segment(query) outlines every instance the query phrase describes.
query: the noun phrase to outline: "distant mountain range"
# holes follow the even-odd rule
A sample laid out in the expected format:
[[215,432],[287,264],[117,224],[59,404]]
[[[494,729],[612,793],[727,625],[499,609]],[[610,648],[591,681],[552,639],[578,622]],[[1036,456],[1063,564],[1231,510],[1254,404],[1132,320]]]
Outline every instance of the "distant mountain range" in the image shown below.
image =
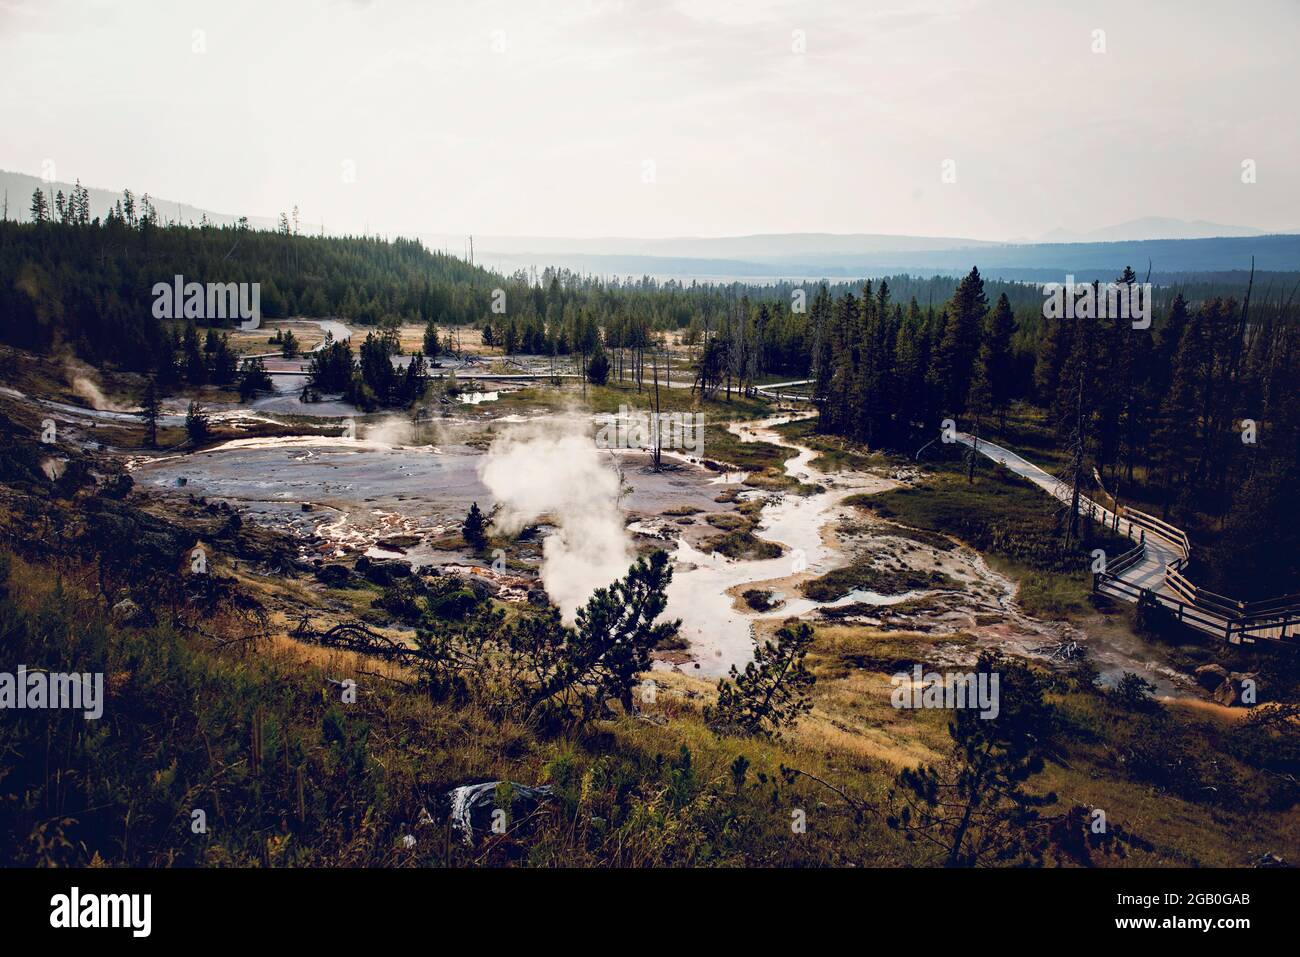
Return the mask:
[[1265,235],[1265,231],[1249,227],[1228,225],[1199,220],[1189,221],[1165,217],[1146,217],[1095,230],[1080,232],[1057,228],[1037,238],[1037,242],[1046,243],[1112,242],[1160,239],[1191,239],[1252,236]]
[[[1132,238],[1069,240],[1065,231],[1054,231],[1052,241],[1003,243],[963,238],[920,237],[871,234],[769,234],[739,237],[648,239],[617,237],[587,239],[475,236],[474,245],[477,263],[508,274],[554,266],[592,275],[673,278],[683,281],[765,281],[863,278],[891,274],[963,274],[976,264],[987,276],[1012,280],[1043,281],[1074,274],[1079,280],[1113,278],[1129,265],[1144,276],[1149,262],[1155,280],[1173,273],[1206,273],[1250,269],[1253,258],[1258,271],[1300,271],[1300,234],[1271,235],[1252,229],[1170,219],[1144,219],[1094,232],[1096,237],[1133,233]],[[421,238],[436,248],[464,249],[464,238],[422,234]]]
[[[553,266],[601,276],[650,276],[698,281],[862,278],[884,274],[962,274],[976,264],[989,277],[1045,281],[1071,273],[1081,280],[1113,277],[1128,264],[1144,275],[1149,261],[1154,276],[1191,272],[1204,273],[1250,269],[1252,257],[1258,270],[1300,271],[1300,234],[1267,234],[1255,228],[1149,216],[1086,232],[1055,229],[1034,241],[998,242],[966,238],[872,234],[791,233],[720,237],[635,238],[629,237],[570,238],[475,235],[475,262],[508,274]],[[27,220],[32,190],[71,193],[67,182],[44,183],[32,175],[0,171],[0,187],[7,195],[9,219]],[[162,220],[195,225],[205,218],[215,225],[234,225],[239,215],[211,211],[173,200],[150,197]],[[464,256],[468,243],[465,235],[417,233],[427,246]],[[121,192],[90,187],[92,216],[104,216],[121,197]],[[249,216],[249,225],[262,230],[276,227],[275,219]],[[319,225],[301,224],[302,232],[317,233]]]
[[[1149,266],[1154,282],[1181,273],[1209,273],[1250,270],[1253,261],[1259,271],[1300,271],[1300,234],[1091,242],[1003,243],[911,237],[790,235],[692,240],[582,240],[474,239],[477,263],[507,274],[553,266],[599,276],[643,276],[701,282],[848,279],[905,273],[917,275],[961,275],[976,265],[986,277],[1028,281],[1059,281],[1069,273],[1082,280],[1115,278],[1128,265],[1144,277]],[[437,237],[423,237],[432,244]]]

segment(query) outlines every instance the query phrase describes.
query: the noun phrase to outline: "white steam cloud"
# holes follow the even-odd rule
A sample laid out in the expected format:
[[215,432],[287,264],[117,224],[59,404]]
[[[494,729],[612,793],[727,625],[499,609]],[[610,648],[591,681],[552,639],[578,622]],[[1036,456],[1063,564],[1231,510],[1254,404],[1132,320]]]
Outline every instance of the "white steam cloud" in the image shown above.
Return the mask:
[[408,417],[394,416],[387,416],[376,422],[367,423],[362,426],[362,434],[366,440],[395,447],[408,446],[413,443],[415,431],[413,424]]
[[590,419],[561,417],[533,421],[508,431],[496,439],[479,467],[480,477],[500,506],[495,525],[510,535],[546,516],[556,528],[544,541],[541,574],[546,590],[569,624],[594,590],[624,576],[632,560],[632,550],[618,505],[621,479],[603,460],[590,433]]

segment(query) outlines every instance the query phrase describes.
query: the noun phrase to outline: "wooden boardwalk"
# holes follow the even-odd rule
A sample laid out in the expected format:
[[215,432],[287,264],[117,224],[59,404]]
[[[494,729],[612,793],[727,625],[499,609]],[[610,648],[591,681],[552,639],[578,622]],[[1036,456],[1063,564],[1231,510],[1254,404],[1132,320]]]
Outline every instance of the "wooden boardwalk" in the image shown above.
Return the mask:
[[[1184,574],[1192,547],[1184,531],[1145,512],[1120,506],[1118,514],[1081,494],[1079,511],[1136,543],[1133,548],[1119,556],[1108,556],[1104,571],[1094,573],[1093,590],[1132,602],[1151,601],[1165,608],[1181,623],[1234,644],[1266,641],[1300,648],[1300,594],[1255,602],[1241,602],[1196,586]],[[981,439],[977,451],[1040,487],[1068,506],[1072,496],[1072,487],[1012,451]],[[962,433],[956,439],[969,447],[976,444],[972,436]]]

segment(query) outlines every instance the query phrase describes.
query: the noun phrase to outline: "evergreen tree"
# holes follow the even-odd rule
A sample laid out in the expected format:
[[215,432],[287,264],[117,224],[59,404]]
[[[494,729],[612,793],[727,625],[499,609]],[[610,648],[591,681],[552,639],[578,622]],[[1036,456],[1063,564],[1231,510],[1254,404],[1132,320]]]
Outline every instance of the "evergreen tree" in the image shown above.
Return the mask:
[[893,362],[897,412],[895,425],[897,442],[906,443],[910,440],[916,425],[926,423],[926,411],[925,382],[927,361],[925,335],[921,322],[918,305],[913,297],[907,318],[902,321],[895,340],[895,353]]
[[1206,339],[1202,311],[1198,310],[1188,320],[1180,337],[1169,386],[1161,406],[1159,422],[1155,438],[1163,488],[1162,515],[1167,518],[1174,504],[1174,490],[1179,489],[1190,498],[1199,480],[1193,475],[1196,440],[1199,422],[1198,412],[1202,406],[1207,366]]
[[33,223],[40,224],[47,222],[49,218],[49,206],[48,201],[43,191],[39,187],[33,191],[30,208],[31,219]]
[[256,357],[245,360],[242,365],[239,388],[241,399],[247,401],[259,393],[269,393],[274,391],[273,384],[261,358]]
[[979,361],[988,389],[988,407],[985,411],[998,415],[999,429],[1005,429],[1006,414],[1012,395],[1013,379],[1012,337],[1015,331],[1015,322],[1009,299],[1004,291],[999,297],[995,306],[988,316],[979,356]]
[[224,334],[219,335],[213,330],[209,330],[204,349],[204,360],[209,370],[211,380],[214,384],[224,387],[234,381],[238,360],[229,343],[229,336]]
[[388,405],[393,400],[398,384],[397,373],[392,363],[388,344],[383,338],[372,333],[368,333],[359,351],[358,362],[358,371],[366,392],[372,396],[381,405]]
[[846,292],[841,298],[835,301],[830,331],[832,367],[826,398],[823,404],[818,427],[826,432],[853,435],[855,430],[853,402],[861,359],[862,334],[860,324],[861,311],[858,301],[851,292]]
[[197,329],[191,321],[186,327],[183,337],[182,344],[184,374],[187,382],[195,386],[200,386],[207,383],[207,363],[201,349]]
[[990,371],[994,362],[987,340],[981,347],[979,360],[976,365],[971,384],[970,393],[965,404],[971,423],[971,428],[974,444],[968,451],[968,482],[973,482],[977,459],[979,458],[979,443],[984,422],[995,407],[995,394]]
[[833,303],[828,287],[823,283],[819,287],[812,301],[809,313],[809,320],[811,340],[810,351],[814,384],[812,394],[813,400],[821,406],[829,396],[834,365],[831,330]]
[[350,340],[335,341],[328,331],[322,346],[312,353],[308,371],[308,384],[317,393],[331,394],[345,392],[351,384],[355,365],[351,349]]
[[466,542],[474,549],[480,549],[484,547],[487,541],[487,535],[488,521],[475,501],[471,507],[463,524],[462,535]]
[[948,305],[947,317],[935,362],[938,381],[941,388],[945,411],[955,414],[963,412],[980,345],[981,329],[988,306],[983,280],[975,267],[961,280]]
[[1044,701],[1044,685],[1029,665],[984,654],[976,664],[975,675],[989,681],[998,675],[998,711],[995,717],[982,717],[979,710],[969,707],[956,709],[947,729],[954,745],[948,759],[941,764],[903,770],[897,777],[890,801],[897,809],[886,821],[910,841],[921,839],[939,850],[947,867],[1016,862],[1040,862],[1048,840],[1038,810],[1056,802],[1055,793],[1035,794],[1026,787],[1028,780],[1041,772],[1059,721],[1052,706]]
[[210,434],[209,420],[206,412],[202,406],[195,401],[191,401],[188,406],[185,424],[186,433],[192,443],[197,445],[207,439]]
[[422,353],[413,352],[403,374],[399,392],[399,401],[401,405],[409,405],[422,399],[427,389],[429,380],[426,361]]
[[863,325],[864,347],[859,356],[860,366],[857,379],[853,414],[859,436],[872,448],[882,447],[893,437],[893,418],[898,397],[895,388],[893,362],[897,330],[889,301],[890,293],[887,281],[882,279],[873,299],[869,282],[863,297]]
[[608,379],[610,364],[602,345],[597,341],[594,352],[586,368],[586,380],[595,385],[605,385]]
[[567,641],[566,654],[553,687],[543,687],[543,693],[553,698],[564,685],[580,694],[584,719],[601,714],[606,697],[616,698],[629,716],[634,710],[632,693],[642,673],[650,669],[652,651],[676,635],[681,621],[655,622],[667,606],[666,589],[671,582],[673,571],[666,552],[658,549],[648,557],[638,558],[625,577],[606,588],[597,588],[584,607],[578,610],[574,632]]
[[145,444],[150,448],[155,448],[157,444],[157,423],[160,412],[160,403],[155,379],[151,377],[147,383],[141,404],[140,415],[145,425]]
[[717,731],[779,738],[784,730],[794,725],[800,716],[811,708],[810,689],[816,680],[804,663],[813,638],[812,626],[800,621],[793,626],[785,625],[777,632],[775,641],[768,640],[755,649],[754,659],[747,665],[743,675],[732,665],[729,678],[719,682],[717,707],[706,710],[706,721]]

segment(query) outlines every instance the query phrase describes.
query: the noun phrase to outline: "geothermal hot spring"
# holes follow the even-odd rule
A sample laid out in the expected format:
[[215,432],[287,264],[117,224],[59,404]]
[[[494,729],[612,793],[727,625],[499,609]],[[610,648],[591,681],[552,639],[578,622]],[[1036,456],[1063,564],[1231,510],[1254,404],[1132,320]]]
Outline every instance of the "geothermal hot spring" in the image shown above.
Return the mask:
[[[553,601],[569,621],[593,590],[623,576],[636,554],[653,546],[667,548],[674,560],[674,576],[668,591],[667,617],[680,619],[690,653],[658,664],[709,677],[750,661],[755,639],[786,618],[841,605],[881,609],[916,599],[930,602],[917,620],[928,630],[983,628],[979,636],[1019,654],[1044,655],[1075,633],[1069,625],[1036,621],[1021,614],[1013,602],[1014,585],[969,549],[938,550],[897,535],[898,530],[843,503],[847,496],[895,488],[900,479],[862,472],[824,473],[812,465],[816,453],[776,431],[791,415],[728,425],[741,442],[764,441],[789,449],[785,474],[820,489],[808,495],[743,487],[744,474],[713,471],[681,455],[664,455],[673,467],[655,472],[645,453],[599,450],[594,439],[598,417],[576,414],[493,415],[493,396],[482,395],[429,423],[415,425],[402,418],[359,420],[357,438],[318,435],[240,439],[200,452],[137,462],[136,479],[164,491],[228,500],[250,518],[300,534],[303,558],[385,553],[383,542],[401,540],[400,554],[412,562],[463,564],[467,556],[437,549],[434,539],[458,528],[471,503],[497,508],[495,523],[503,533],[541,525],[540,576]],[[916,568],[942,571],[958,584],[945,590],[886,595],[860,589],[826,604],[803,597],[798,585],[845,563],[864,550]],[[718,496],[731,489],[737,501],[764,499],[756,535],[783,548],[779,558],[737,561],[701,550],[702,532],[719,533],[704,523],[683,523],[682,512],[697,509],[700,515],[735,510]],[[1139,651],[1089,642],[1102,673],[1132,669]],[[774,607],[754,612],[740,595],[754,588],[770,591]],[[332,404],[319,413],[338,415]]]

